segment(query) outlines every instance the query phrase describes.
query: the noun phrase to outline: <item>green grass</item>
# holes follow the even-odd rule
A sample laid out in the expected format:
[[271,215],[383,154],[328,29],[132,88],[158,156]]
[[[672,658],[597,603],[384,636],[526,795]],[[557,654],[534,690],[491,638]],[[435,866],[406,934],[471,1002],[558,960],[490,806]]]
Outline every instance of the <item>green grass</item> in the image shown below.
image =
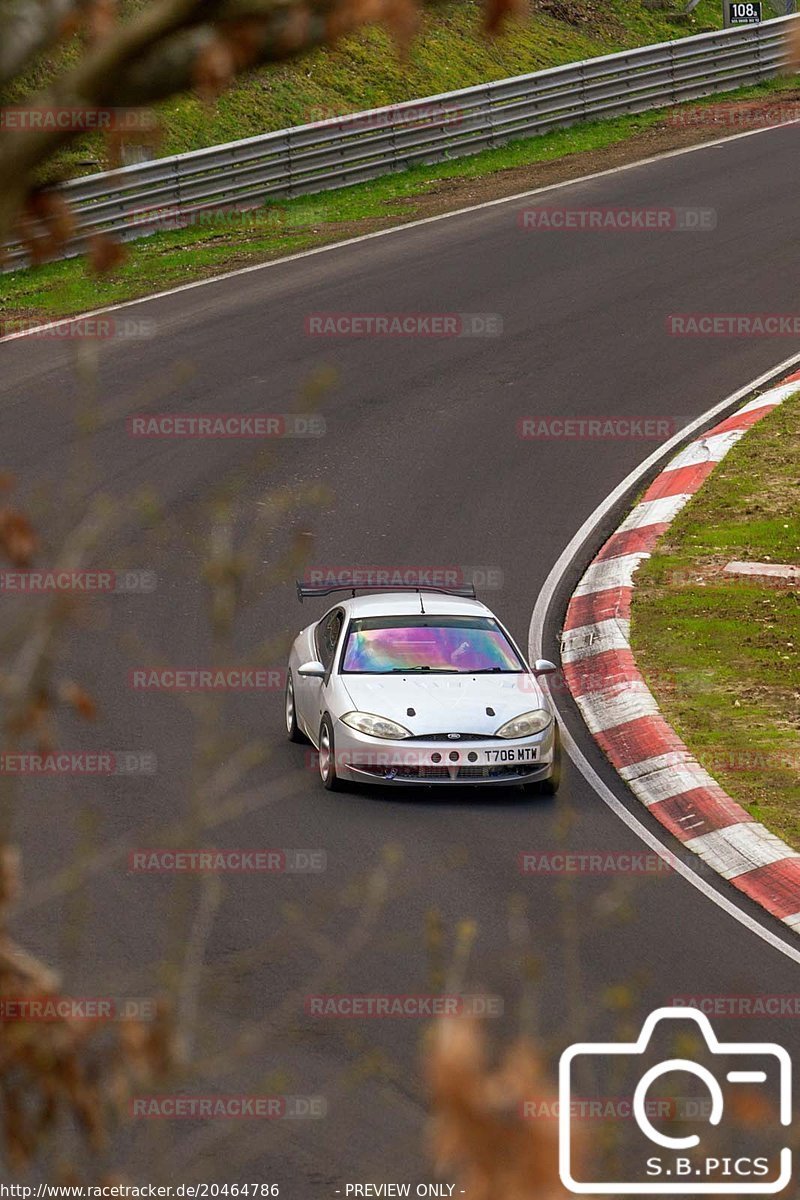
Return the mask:
[[[466,181],[528,165],[553,161],[615,145],[660,123],[665,113],[655,112],[585,124],[533,138],[523,139],[464,158],[414,168],[350,187],[284,201],[274,201],[249,214],[232,214],[178,231],[161,232],[128,244],[126,262],[100,278],[88,277],[83,259],[56,262],[0,276],[0,321],[10,324],[16,319],[45,319],[71,315],[144,295],[204,277],[334,241],[378,227],[414,219],[425,197],[447,180]],[[726,94],[726,98],[764,95],[795,83],[790,79]]]
[[731,559],[800,564],[800,515],[798,511],[798,462],[800,458],[800,393],[757,424],[733,449],[679,516],[651,558],[638,570],[632,615],[632,644],[639,664],[666,717],[702,763],[752,815],[800,850],[800,591],[743,582],[721,576],[721,569]]
[[[548,16],[546,0],[533,0],[527,18],[510,23],[498,37],[488,38],[482,32],[482,7],[478,0],[455,0],[425,14],[422,29],[405,56],[399,55],[386,30],[370,27],[331,47],[320,48],[298,60],[245,73],[212,107],[193,96],[181,96],[159,106],[164,131],[156,153],[174,154],[332,116],[423,97],[641,45],[678,38],[721,25],[720,0],[702,0],[689,19],[668,11],[650,11],[642,0],[571,0],[571,7],[584,19],[574,24]],[[110,166],[102,140],[91,136],[62,155],[57,165],[64,174],[81,174]],[[5,98],[17,103],[27,91],[44,86],[59,63],[46,60]],[[74,59],[79,49],[75,42],[62,53],[60,61]],[[132,12],[143,0],[125,0],[122,11]],[[675,0],[675,10],[685,7],[683,0]]]
[[461,0],[427,15],[423,28],[405,58],[399,56],[385,30],[369,29],[333,48],[321,48],[297,63],[254,73],[221,98],[213,112],[189,96],[167,106],[165,153],[213,144],[312,120],[431,95],[657,41],[670,39],[720,25],[721,12],[716,0],[702,0],[689,25],[645,8],[641,0],[607,0],[599,17],[577,27],[538,12],[512,24],[494,40],[481,33],[482,6],[474,0]]
[[414,168],[350,187],[285,201],[274,201],[250,214],[230,215],[228,220],[156,234],[129,244],[126,263],[101,279],[88,277],[82,259],[57,262],[0,277],[0,313],[5,319],[17,315],[50,317],[75,313],[141,295],[214,273],[322,244],[342,237],[339,227],[349,223],[414,219],[414,199],[427,193],[440,180],[473,178],[533,162],[542,162],[611,144],[650,126],[659,118],[657,114],[646,115],[587,125],[519,141],[460,160]]

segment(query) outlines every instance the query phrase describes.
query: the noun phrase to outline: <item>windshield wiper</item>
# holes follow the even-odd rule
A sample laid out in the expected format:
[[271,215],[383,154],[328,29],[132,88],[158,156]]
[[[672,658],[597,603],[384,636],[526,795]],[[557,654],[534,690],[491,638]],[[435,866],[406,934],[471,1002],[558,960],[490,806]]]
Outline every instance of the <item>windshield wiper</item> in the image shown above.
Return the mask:
[[396,667],[385,673],[404,673],[425,672],[446,673],[459,673],[458,668],[434,668],[428,665],[421,665],[410,667]]

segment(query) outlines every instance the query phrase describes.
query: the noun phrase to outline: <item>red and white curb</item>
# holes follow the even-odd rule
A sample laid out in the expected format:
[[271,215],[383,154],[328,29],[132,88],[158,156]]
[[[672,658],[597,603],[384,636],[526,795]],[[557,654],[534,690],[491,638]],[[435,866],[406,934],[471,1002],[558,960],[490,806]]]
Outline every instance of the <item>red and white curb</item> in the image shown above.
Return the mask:
[[659,474],[639,502],[597,554],[574,591],[567,610],[562,638],[562,664],[566,682],[592,735],[631,789],[663,826],[731,883],[793,929],[800,932],[800,855],[750,817],[701,766],[664,718],[638,669],[630,645],[630,614],[635,572],[673,520],[729,450],[750,427],[800,389],[800,370],[747,404],[682,449]]

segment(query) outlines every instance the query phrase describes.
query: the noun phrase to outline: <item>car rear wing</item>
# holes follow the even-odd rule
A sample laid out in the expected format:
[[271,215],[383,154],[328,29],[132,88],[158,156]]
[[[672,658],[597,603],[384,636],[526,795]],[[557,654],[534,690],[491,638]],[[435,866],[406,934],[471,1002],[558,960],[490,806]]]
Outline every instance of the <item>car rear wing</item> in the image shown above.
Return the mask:
[[359,592],[385,593],[404,592],[415,593],[430,592],[475,599],[476,595],[474,584],[459,586],[441,586],[421,584],[417,585],[392,585],[388,584],[376,585],[359,585],[340,583],[315,586],[302,585],[298,580],[296,584],[298,598],[301,603],[307,598],[323,597],[338,592],[351,592],[353,597]]

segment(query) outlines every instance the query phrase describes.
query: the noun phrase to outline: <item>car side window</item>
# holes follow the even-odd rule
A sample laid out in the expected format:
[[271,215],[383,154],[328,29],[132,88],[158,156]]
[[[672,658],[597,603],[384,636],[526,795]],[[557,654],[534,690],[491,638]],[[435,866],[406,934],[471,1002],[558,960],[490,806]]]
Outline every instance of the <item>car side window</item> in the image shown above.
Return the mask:
[[330,671],[333,660],[343,625],[343,615],[341,610],[335,610],[321,621],[317,628],[316,639],[319,658],[326,670]]

